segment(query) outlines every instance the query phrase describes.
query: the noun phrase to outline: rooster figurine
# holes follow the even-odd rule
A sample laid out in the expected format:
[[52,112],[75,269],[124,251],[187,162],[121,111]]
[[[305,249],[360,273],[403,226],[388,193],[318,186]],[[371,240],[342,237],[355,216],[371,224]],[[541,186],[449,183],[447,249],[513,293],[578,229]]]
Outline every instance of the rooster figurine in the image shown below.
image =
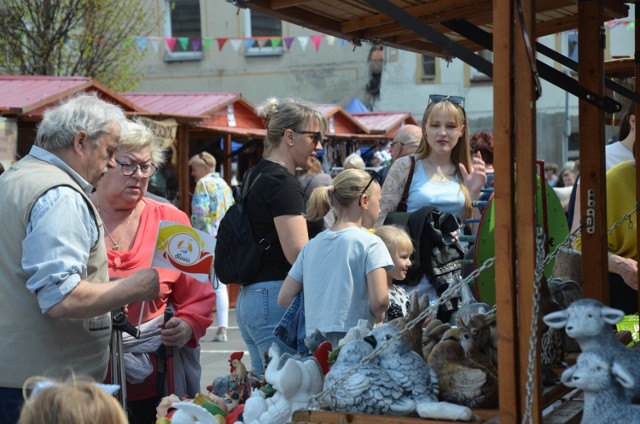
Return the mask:
[[229,358],[230,370],[230,380],[239,383],[244,383],[247,381],[247,377],[248,373],[245,366],[241,360],[243,356],[244,352],[233,352]]

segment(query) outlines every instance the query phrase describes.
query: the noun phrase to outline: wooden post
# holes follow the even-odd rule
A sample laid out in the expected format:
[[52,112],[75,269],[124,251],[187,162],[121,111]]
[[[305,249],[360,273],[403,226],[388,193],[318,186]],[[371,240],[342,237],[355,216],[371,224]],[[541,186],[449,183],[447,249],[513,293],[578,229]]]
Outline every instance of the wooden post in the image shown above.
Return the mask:
[[189,185],[190,177],[188,161],[189,161],[188,126],[186,125],[179,125],[177,133],[177,165],[179,192],[179,208],[190,216],[190,207],[191,201],[189,189]]
[[514,116],[514,71],[513,67],[514,53],[513,41],[514,37],[514,3],[510,0],[494,0],[494,35],[493,39],[494,65],[493,87],[494,95],[494,155],[495,189],[494,193],[495,211],[495,269],[498,343],[500,422],[507,423],[521,422],[522,414],[519,388],[520,374],[518,363],[517,311],[515,277],[515,248],[514,201],[515,197],[514,186],[513,146]]
[[[527,383],[530,378],[528,374],[530,343],[532,324],[538,317],[533,316],[537,242],[537,214],[542,214],[543,210],[537,210],[536,119],[536,94],[531,60],[524,39],[523,31],[526,31],[535,62],[535,10],[532,4],[535,0],[522,0],[522,16],[515,10],[514,50],[515,110],[515,154],[517,175],[515,179],[516,191],[516,218],[515,222],[516,244],[517,294],[518,338],[519,389],[520,393],[519,401],[522,414],[525,415],[528,401],[532,402],[529,412],[533,423],[542,423],[542,409],[540,405],[541,391],[539,367],[539,343],[534,346],[536,353],[534,357],[531,393],[528,393]],[[544,250],[545,243],[539,247]]]
[[225,181],[230,185],[232,176],[231,171],[232,155],[231,157],[232,149],[232,138],[231,133],[227,133],[225,138],[223,154],[224,159],[223,166],[223,173]]
[[[604,141],[604,111],[583,100],[579,100],[580,167],[580,216],[581,220],[583,293],[585,298],[594,298],[608,305],[607,225],[606,220],[606,205]],[[580,0],[578,4],[579,26],[578,41],[579,65],[579,81],[582,86],[601,96],[604,92],[604,61],[603,29],[604,11],[603,0]]]

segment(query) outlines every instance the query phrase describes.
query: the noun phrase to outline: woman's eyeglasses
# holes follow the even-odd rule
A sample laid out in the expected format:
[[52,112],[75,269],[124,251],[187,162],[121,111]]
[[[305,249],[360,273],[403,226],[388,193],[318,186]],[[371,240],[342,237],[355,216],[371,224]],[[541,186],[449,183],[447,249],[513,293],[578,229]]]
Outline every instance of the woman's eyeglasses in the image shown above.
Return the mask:
[[439,103],[443,101],[448,101],[453,104],[464,108],[465,97],[459,96],[454,96],[435,94],[429,95],[429,104],[434,103]]
[[371,170],[370,171],[366,171],[370,174],[371,177],[369,181],[361,193],[360,196],[364,195],[367,190],[370,186],[374,180],[379,184],[381,184],[381,177],[379,173],[375,171]]
[[311,139],[315,144],[317,146],[324,141],[322,137],[322,133],[318,131],[319,132],[307,131],[293,131],[298,134],[309,135]]
[[139,168],[141,173],[144,178],[148,178],[154,175],[157,170],[156,166],[152,164],[143,164],[143,165],[127,163],[123,163],[117,160],[115,160],[118,165],[120,165],[122,174],[126,176],[131,176],[136,173]]

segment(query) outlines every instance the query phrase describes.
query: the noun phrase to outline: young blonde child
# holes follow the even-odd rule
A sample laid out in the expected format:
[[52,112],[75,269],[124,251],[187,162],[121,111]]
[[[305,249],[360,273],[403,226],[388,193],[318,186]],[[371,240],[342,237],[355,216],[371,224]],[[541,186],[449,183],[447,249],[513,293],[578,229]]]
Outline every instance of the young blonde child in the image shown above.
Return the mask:
[[382,322],[388,306],[387,281],[387,270],[392,268],[393,262],[387,249],[381,239],[365,229],[372,228],[380,212],[381,188],[375,177],[362,170],[351,169],[340,172],[333,180],[331,186],[315,188],[308,202],[306,219],[312,221],[322,218],[333,205],[336,217],[335,223],[328,229],[319,234],[305,245],[294,263],[279,292],[278,303],[287,308],[304,288],[304,310],[306,335],[311,335],[316,329],[322,332],[334,346],[361,319],[367,319],[372,325]]
[[375,235],[381,238],[389,251],[394,265],[392,269],[387,272],[387,283],[389,299],[389,307],[386,312],[385,317],[385,321],[390,321],[396,318],[407,316],[410,306],[410,301],[406,292],[403,288],[393,284],[394,279],[398,281],[404,280],[411,265],[410,257],[413,251],[413,246],[411,238],[405,230],[398,226],[392,225],[385,225],[375,230]]
[[64,381],[53,380],[41,377],[32,377],[25,382],[23,390],[25,402],[22,408],[18,424],[62,423],[67,424],[127,424],[128,422],[125,412],[115,397],[106,391],[104,387],[92,381],[72,378]]

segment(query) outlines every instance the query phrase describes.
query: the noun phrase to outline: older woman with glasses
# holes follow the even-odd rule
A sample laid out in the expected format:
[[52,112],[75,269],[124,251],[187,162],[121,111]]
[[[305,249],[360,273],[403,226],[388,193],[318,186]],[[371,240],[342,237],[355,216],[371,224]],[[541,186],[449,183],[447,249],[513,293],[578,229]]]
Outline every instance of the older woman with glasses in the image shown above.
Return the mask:
[[[138,340],[124,333],[125,370],[127,375],[127,404],[130,415],[136,419],[131,422],[155,422],[156,407],[162,397],[168,393],[181,393],[193,396],[200,390],[199,340],[212,322],[212,308],[215,301],[211,284],[204,284],[184,274],[166,269],[158,269],[160,280],[160,292],[156,298],[146,303],[135,302],[128,305],[128,316],[133,325],[141,325],[141,336]],[[145,196],[150,178],[164,160],[162,148],[148,128],[138,123],[129,123],[129,129],[115,155],[116,167],[107,171],[98,189],[91,198],[103,220],[110,278],[115,279],[126,277],[139,269],[148,268],[152,261],[160,221],[170,221],[185,225],[191,225],[188,216],[169,203],[160,203]],[[173,386],[165,389],[167,382],[166,375],[157,370],[167,370],[167,365],[156,353],[161,346],[175,350],[170,364],[175,371],[173,375]],[[172,317],[165,322],[164,315],[168,308],[174,311]]]
[[292,100],[269,99],[263,109],[266,131],[264,159],[257,163],[242,180],[251,187],[246,203],[254,237],[258,240],[264,239],[270,246],[264,253],[260,264],[250,281],[244,281],[236,303],[236,317],[240,331],[250,353],[252,368],[261,377],[264,370],[264,356],[275,341],[280,347],[282,352],[296,353],[274,336],[273,332],[285,312],[285,308],[278,305],[277,300],[279,290],[288,272],[308,238],[307,222],[303,216],[305,205],[303,189],[295,176],[296,167],[307,168],[311,167],[318,151],[322,150],[322,139],[327,127],[326,119],[322,113],[302,103]]
[[[487,177],[484,162],[479,152],[473,156],[470,149],[469,131],[464,108],[464,98],[459,96],[431,95],[422,119],[422,140],[415,153],[398,159],[390,169],[382,189],[381,213],[376,225],[381,226],[388,214],[397,210],[407,185],[406,212],[414,212],[426,206],[438,208],[442,213],[450,213],[461,219],[473,217],[472,201],[479,198]],[[434,299],[435,291],[427,288],[426,292]]]

